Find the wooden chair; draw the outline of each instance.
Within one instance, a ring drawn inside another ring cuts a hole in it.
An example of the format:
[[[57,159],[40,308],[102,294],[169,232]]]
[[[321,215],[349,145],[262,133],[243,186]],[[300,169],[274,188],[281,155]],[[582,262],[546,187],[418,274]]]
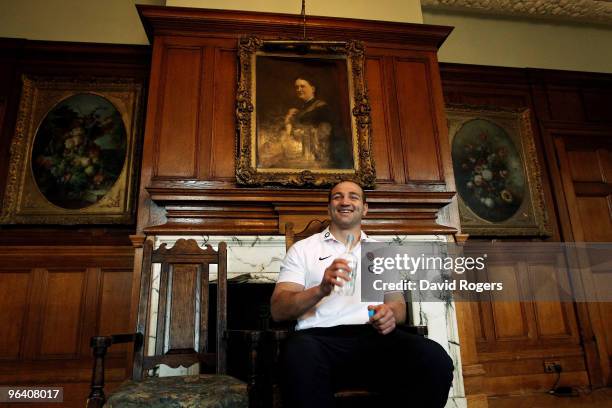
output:
[[[273,339],[270,343],[272,350],[267,352],[271,354],[271,376],[272,401],[271,406],[276,407],[281,407],[280,396],[280,392],[277,379],[279,374],[277,365],[280,354],[281,344],[289,335],[295,323],[294,321],[290,328],[270,330],[267,335]],[[378,394],[365,389],[354,387],[338,389],[335,393],[335,397],[338,407],[348,407],[353,408],[379,406],[380,403]],[[322,231],[329,226],[329,220],[322,221],[314,219],[300,232],[295,232],[294,227],[292,223],[287,223],[285,227],[285,241],[287,251],[296,242]],[[414,334],[422,336],[427,336],[427,326],[417,326],[410,324],[397,325],[397,330],[402,330]],[[407,309],[406,320],[412,323],[411,303],[409,298],[407,301]]]
[[[91,391],[88,401],[88,407],[100,407],[105,403],[104,387],[104,357],[109,346],[117,343],[134,342],[134,362],[131,380],[126,381],[108,399],[106,406],[115,407],[176,406],[187,407],[208,406],[241,407],[254,406],[256,398],[254,367],[255,355],[244,363],[249,365],[248,384],[226,374],[228,333],[227,326],[227,286],[226,245],[223,241],[215,252],[209,244],[206,249],[199,248],[195,240],[179,239],[170,250],[163,244],[155,251],[150,240],[145,241],[144,246],[137,328],[137,333],[92,337],[91,343],[95,360]],[[161,364],[176,368],[180,366],[188,367],[196,363],[200,365],[199,375],[168,377],[152,377],[147,374]],[[209,267],[212,263],[218,266],[216,314],[216,328],[209,324]],[[161,264],[161,269],[155,331],[151,330],[152,289],[152,264]],[[251,343],[257,343],[261,333],[254,331],[238,333],[248,337]],[[150,350],[145,340],[155,336],[155,347]],[[251,344],[251,350],[258,350],[255,345]]]

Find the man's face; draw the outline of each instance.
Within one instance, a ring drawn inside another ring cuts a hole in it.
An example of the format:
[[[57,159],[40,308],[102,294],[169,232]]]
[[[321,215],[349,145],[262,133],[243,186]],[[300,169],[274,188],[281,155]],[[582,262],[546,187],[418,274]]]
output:
[[[313,98],[315,93],[315,87],[313,86],[307,81],[300,78],[295,81],[295,88],[297,97],[301,100],[305,102]]]
[[[347,181],[338,184],[331,190],[331,199],[328,208],[332,224],[344,229],[352,228],[361,224],[361,220],[367,214],[368,204],[363,202],[363,191],[357,184]]]

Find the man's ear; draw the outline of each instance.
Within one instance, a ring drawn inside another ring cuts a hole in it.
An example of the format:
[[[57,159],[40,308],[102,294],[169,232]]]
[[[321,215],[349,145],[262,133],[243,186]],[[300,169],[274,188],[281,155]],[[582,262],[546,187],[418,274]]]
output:
[[[328,216],[331,218],[331,213],[332,211],[331,206],[331,202],[330,202],[327,207]]]
[[[368,203],[364,203],[363,209],[364,207],[363,216],[367,215],[368,209]]]

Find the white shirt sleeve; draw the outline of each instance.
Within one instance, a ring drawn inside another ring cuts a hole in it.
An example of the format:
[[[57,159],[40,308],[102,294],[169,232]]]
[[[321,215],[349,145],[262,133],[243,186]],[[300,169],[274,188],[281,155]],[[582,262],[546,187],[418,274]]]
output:
[[[305,274],[306,265],[304,261],[304,251],[301,250],[301,246],[296,243],[288,251],[280,267],[280,271],[278,279],[278,282],[293,282],[305,286],[306,283]]]

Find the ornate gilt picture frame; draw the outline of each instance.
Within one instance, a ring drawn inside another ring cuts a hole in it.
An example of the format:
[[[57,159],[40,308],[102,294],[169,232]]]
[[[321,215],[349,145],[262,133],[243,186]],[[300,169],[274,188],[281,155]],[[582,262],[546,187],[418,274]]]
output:
[[[475,236],[547,236],[551,234],[544,198],[541,177],[541,170],[537,157],[529,110],[525,108],[517,109],[507,109],[458,105],[449,105],[447,109],[452,158],[456,184],[462,231]]]
[[[139,156],[137,140],[140,133],[143,102],[143,83],[129,79],[103,78],[73,79],[24,76],[22,93],[14,137],[11,144],[8,180],[2,203],[1,224],[128,224],[133,222]]]
[[[264,41],[255,37],[247,37],[239,41],[239,76],[237,96],[237,129],[236,172],[237,182],[244,185],[325,186],[342,179],[354,179],[367,188],[375,184],[375,171],[371,150],[370,109],[364,77],[364,46],[359,41],[333,42]]]

